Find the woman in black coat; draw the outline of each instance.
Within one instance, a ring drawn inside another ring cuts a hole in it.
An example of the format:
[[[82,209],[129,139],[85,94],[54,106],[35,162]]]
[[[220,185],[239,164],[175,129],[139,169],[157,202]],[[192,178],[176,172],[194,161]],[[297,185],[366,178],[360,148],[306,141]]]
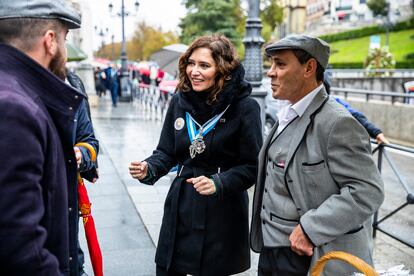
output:
[[[216,276],[235,274],[247,270],[250,266],[250,254],[248,242],[248,199],[247,190],[255,182],[257,166],[257,158],[262,142],[260,111],[258,103],[250,97],[251,85],[244,80],[244,70],[237,58],[234,47],[228,39],[221,35],[202,36],[195,40],[181,57],[179,63],[179,83],[166,116],[158,146],[151,156],[144,161],[131,163],[130,170],[131,176],[146,184],[153,184],[177,164],[179,165],[177,176],[171,186],[165,201],[164,214],[156,253],[157,275],[212,275]]]

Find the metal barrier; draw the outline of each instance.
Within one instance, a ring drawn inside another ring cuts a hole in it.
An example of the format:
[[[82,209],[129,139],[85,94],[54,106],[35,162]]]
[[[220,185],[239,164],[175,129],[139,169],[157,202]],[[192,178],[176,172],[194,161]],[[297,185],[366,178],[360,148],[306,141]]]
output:
[[[377,152],[378,156],[378,160],[377,165],[380,172],[382,171],[383,159],[384,156],[386,161],[387,161],[395,175],[398,179],[398,182],[406,192],[406,201],[401,205],[396,208],[384,216],[380,218],[378,218],[379,215],[377,210],[374,216],[374,220],[373,225],[374,229],[373,236],[375,239],[376,235],[376,231],[380,231],[385,234],[410,247],[410,248],[414,248],[414,243],[413,243],[391,233],[385,229],[381,227],[381,223],[388,219],[407,206],[414,203],[414,194],[403,178],[391,156],[388,154],[386,148],[391,148],[402,152],[414,154],[414,149],[412,148],[402,146],[393,144],[380,144],[373,150],[373,154]]]
[[[349,88],[331,87],[330,90],[331,90],[331,94],[344,94],[344,96],[345,100],[348,96],[348,94],[351,94],[364,95],[367,102],[375,96],[380,96],[380,100],[385,100],[385,98],[390,98],[392,103],[394,104],[397,100],[398,98],[402,98],[404,103],[407,103],[414,102],[414,94],[412,93],[403,93],[387,91],[379,91],[369,90],[357,89]]]
[[[173,93],[166,91],[161,90],[157,87],[152,85],[148,85],[140,83],[134,90],[133,97],[134,102],[138,102],[142,106],[144,110],[148,111],[152,111],[156,113],[161,113],[162,119],[165,115],[172,97]]]
[[[363,69],[328,69],[328,70],[332,75],[332,77],[350,76],[359,77],[363,77],[381,74],[398,77],[414,77],[414,70],[412,69],[373,69],[369,70]]]

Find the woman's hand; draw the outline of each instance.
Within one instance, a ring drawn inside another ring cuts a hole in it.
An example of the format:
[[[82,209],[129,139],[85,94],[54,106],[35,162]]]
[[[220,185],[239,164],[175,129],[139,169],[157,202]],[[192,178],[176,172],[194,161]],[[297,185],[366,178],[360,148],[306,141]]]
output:
[[[131,162],[129,169],[131,176],[136,179],[140,180],[144,179],[147,175],[148,171],[148,163],[145,161],[141,161],[143,162]]]
[[[216,188],[214,183],[213,180],[204,176],[199,176],[201,177],[191,178],[186,180],[187,183],[193,184],[194,187],[199,194],[204,195],[211,195],[215,193],[216,193]]]

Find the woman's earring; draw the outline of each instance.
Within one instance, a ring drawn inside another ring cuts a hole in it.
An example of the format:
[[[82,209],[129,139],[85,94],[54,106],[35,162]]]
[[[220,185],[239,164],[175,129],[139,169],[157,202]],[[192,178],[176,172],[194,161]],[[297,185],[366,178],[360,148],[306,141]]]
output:
[[[231,80],[232,76],[231,78],[231,75],[227,75],[229,76],[225,77],[225,80]]]

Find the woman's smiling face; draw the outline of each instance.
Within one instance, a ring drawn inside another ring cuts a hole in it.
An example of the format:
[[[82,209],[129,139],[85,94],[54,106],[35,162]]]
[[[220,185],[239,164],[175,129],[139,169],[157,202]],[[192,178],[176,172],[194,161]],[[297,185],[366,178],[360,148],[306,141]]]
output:
[[[198,48],[193,51],[191,55],[188,59],[186,69],[186,73],[191,83],[193,91],[201,92],[210,89],[215,83],[215,79],[217,71],[216,64],[211,54],[211,50],[207,48]]]

